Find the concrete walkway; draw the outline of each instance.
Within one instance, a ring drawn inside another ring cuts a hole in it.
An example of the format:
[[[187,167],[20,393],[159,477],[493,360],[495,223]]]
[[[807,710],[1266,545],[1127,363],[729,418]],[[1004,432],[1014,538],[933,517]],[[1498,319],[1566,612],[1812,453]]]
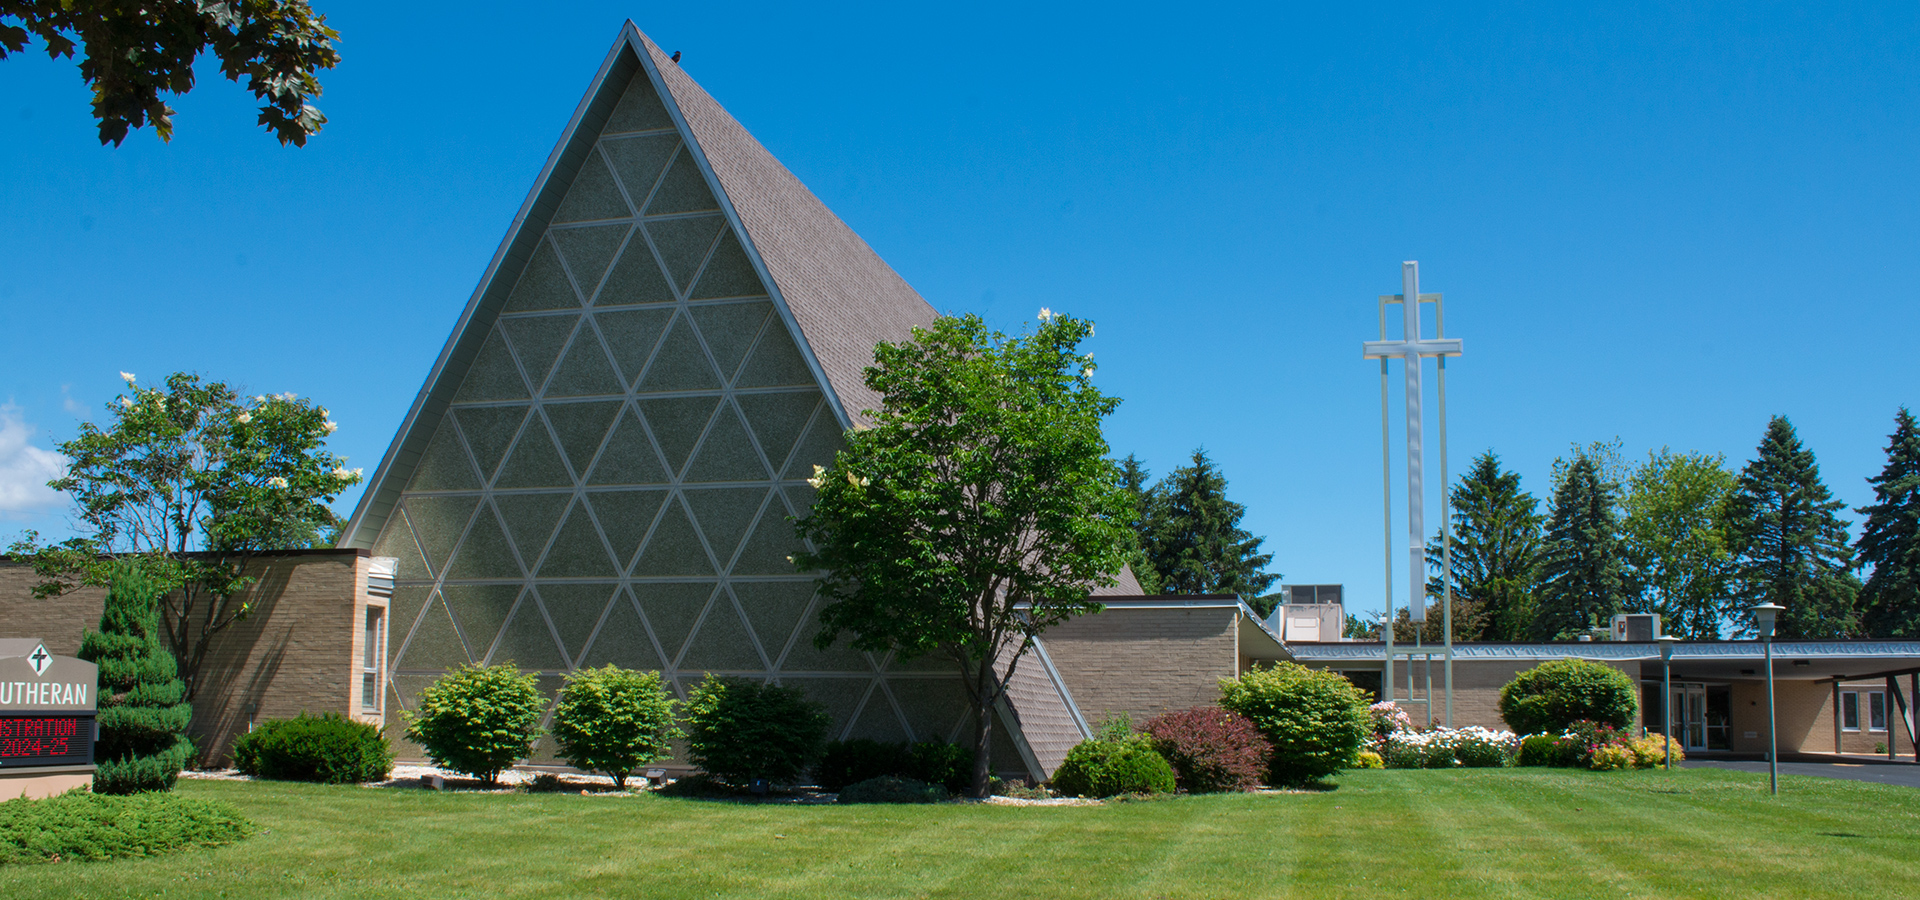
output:
[[[1872,782],[1920,788],[1920,763],[1857,759],[1846,761],[1826,762],[1782,761],[1778,769],[1784,775],[1810,776]],[[1681,763],[1683,768],[1717,768],[1765,775],[1770,767],[1765,761],[1743,760],[1688,760]]]

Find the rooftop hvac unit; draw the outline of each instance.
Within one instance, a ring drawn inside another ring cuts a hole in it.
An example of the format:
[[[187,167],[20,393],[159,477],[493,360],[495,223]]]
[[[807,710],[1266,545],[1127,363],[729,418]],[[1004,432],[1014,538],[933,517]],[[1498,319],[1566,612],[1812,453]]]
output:
[[[1634,642],[1653,642],[1661,636],[1661,623],[1659,614],[1631,614],[1623,613],[1614,615],[1612,619],[1611,637],[1613,641]]]

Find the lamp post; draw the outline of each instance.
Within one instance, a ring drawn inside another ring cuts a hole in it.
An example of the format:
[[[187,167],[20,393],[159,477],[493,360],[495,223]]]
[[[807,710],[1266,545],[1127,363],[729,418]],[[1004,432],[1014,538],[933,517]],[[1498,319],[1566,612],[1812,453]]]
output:
[[[1674,636],[1663,635],[1658,638],[1663,668],[1663,705],[1665,724],[1664,728],[1665,742],[1665,768],[1670,772],[1672,760],[1672,736],[1674,721],[1672,706],[1673,693],[1671,687],[1671,660],[1674,647],[1681,639]]]
[[[1775,633],[1777,616],[1785,607],[1770,602],[1752,607],[1758,633],[1762,640],[1765,653],[1766,684],[1769,703],[1768,754],[1770,765],[1770,789],[1772,794],[1778,794],[1778,747],[1776,722],[1774,682],[1771,643]]]

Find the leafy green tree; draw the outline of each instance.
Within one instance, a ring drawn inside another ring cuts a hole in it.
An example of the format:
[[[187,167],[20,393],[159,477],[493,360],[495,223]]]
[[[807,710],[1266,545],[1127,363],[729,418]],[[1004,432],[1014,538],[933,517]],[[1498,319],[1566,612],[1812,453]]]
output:
[[[1120,464],[1122,481],[1134,504],[1133,514],[1128,523],[1135,539],[1133,548],[1128,558],[1128,565],[1143,593],[1148,595],[1160,593],[1159,577],[1146,554],[1147,532],[1158,497],[1152,485],[1149,471],[1134,455],[1130,454]]]
[[[540,732],[540,722],[547,704],[535,674],[523,674],[511,661],[491,666],[465,665],[440,677],[422,691],[416,710],[404,711],[406,738],[421,745],[436,766],[470,774],[490,785],[497,783],[499,774],[527,755]]]
[[[1720,455],[1674,453],[1664,448],[1630,471],[1624,495],[1621,529],[1628,582],[1628,610],[1661,614],[1664,632],[1693,640],[1718,640],[1728,609],[1726,601],[1732,566],[1726,510],[1737,480]]]
[[[39,38],[50,58],[72,57],[80,49],[79,73],[91,90],[101,143],[121,144],[130,129],[152,124],[162,141],[171,140],[173,110],[161,97],[162,92],[183,96],[195,86],[195,60],[209,50],[219,58],[221,75],[238,84],[245,77],[249,90],[267,104],[259,108],[258,124],[273,131],[281,143],[302,146],[328,119],[307,102],[322,92],[316,71],[334,67],[340,59],[331,42],[339,37],[304,0],[150,0],[136,4],[106,0],[0,0],[0,58],[24,51],[32,38]]]
[[[250,566],[262,552],[309,547],[337,520],[327,504],[362,477],[325,449],[325,438],[336,429],[326,409],[291,394],[243,398],[227,385],[178,372],[168,378],[164,389],[142,387],[123,372],[129,390],[107,406],[114,420],[105,428],[83,422],[78,437],[57,446],[69,462],[68,474],[48,484],[71,495],[82,535],[50,547],[41,546],[32,532],[9,549],[10,555],[30,561],[43,581],[33,589],[38,597],[56,597],[82,585],[106,585],[119,561],[134,560],[159,584],[163,632],[192,698],[212,639],[252,611]]]
[[[1273,554],[1259,552],[1265,538],[1252,535],[1239,526],[1246,507],[1226,498],[1227,481],[1202,448],[1194,451],[1190,465],[1174,469],[1156,487],[1146,531],[1145,552],[1164,594],[1236,594],[1264,617],[1272,612],[1273,600],[1262,598],[1280,574],[1265,572]]]
[[[1366,620],[1352,613],[1348,613],[1345,618],[1342,636],[1349,639],[1367,641],[1376,641],[1381,639],[1381,627],[1378,622]]]
[[[1051,625],[1100,608],[1090,590],[1114,583],[1132,543],[1126,523],[1133,508],[1101,432],[1100,421],[1119,404],[1093,387],[1091,357],[1076,348],[1091,332],[1091,323],[1043,310],[1036,330],[1013,338],[989,330],[978,316],[943,317],[905,342],[879,344],[864,381],[883,398],[881,410],[868,412],[871,426],[850,431],[832,467],[817,471],[811,482],[818,492],[810,514],[796,525],[817,550],[796,555],[799,569],[824,573],[818,582],[826,600],[816,643],[826,648],[846,632],[857,649],[915,656],[935,652],[955,662],[973,707],[974,793],[987,792],[994,708],[1036,635]]]
[[[1533,618],[1533,598],[1540,576],[1543,553],[1542,516],[1537,512],[1538,500],[1522,489],[1519,474],[1501,469],[1499,457],[1490,450],[1479,455],[1451,493],[1452,536],[1448,555],[1453,597],[1453,624],[1455,641],[1512,641],[1527,638]],[[1428,563],[1437,574],[1442,565],[1441,541],[1438,536],[1429,544]],[[1427,591],[1432,602],[1439,603],[1443,586],[1438,578],[1430,578]],[[1430,637],[1439,638],[1438,624]]]
[[[1366,696],[1347,679],[1333,671],[1309,668],[1292,662],[1280,662],[1269,668],[1256,668],[1232,680],[1222,679],[1220,706],[1249,718],[1272,746],[1269,762],[1269,784],[1276,786],[1299,786],[1326,778],[1350,764],[1374,729]]]
[[[1607,621],[1622,608],[1625,597],[1625,574],[1616,511],[1616,485],[1602,479],[1600,465],[1594,457],[1580,451],[1566,468],[1555,495],[1545,542],[1532,636],[1540,640],[1566,640]]]
[[[823,705],[808,700],[800,689],[739,678],[722,678],[709,673],[689,694],[686,711],[689,758],[706,772],[738,788],[758,779],[790,783],[820,760],[830,721]]]
[[[624,789],[628,775],[639,767],[671,756],[671,740],[682,736],[674,720],[676,702],[657,673],[628,670],[610,664],[601,668],[579,670],[568,675],[549,727],[563,759],[579,769],[603,771],[613,778],[616,788]]]
[[[1875,490],[1875,502],[1856,511],[1867,517],[1856,547],[1861,565],[1873,567],[1858,600],[1864,634],[1884,638],[1920,638],[1920,431],[1911,412],[1903,406],[1896,414],[1895,428],[1886,449],[1888,462],[1880,475],[1869,479]]]
[[[1789,639],[1845,638],[1856,634],[1855,602],[1860,585],[1853,575],[1847,524],[1836,514],[1845,504],[1833,498],[1820,478],[1814,453],[1803,446],[1786,417],[1774,416],[1753,460],[1742,469],[1736,489],[1728,501],[1728,520],[1735,560],[1732,579],[1735,609],[1746,633],[1752,633],[1751,607],[1768,601],[1784,607],[1777,620],[1777,637]]]
[[[157,596],[162,587],[132,565],[124,564],[114,567],[99,627],[84,634],[78,656],[98,665],[96,770],[93,787],[98,793],[120,794],[171,789],[195,749],[185,734],[193,712],[171,656],[161,642]]]

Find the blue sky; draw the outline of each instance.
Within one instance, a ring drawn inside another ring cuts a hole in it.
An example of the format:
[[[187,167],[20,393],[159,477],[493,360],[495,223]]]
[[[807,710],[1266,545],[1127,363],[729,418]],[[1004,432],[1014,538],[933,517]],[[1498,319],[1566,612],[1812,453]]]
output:
[[[1840,499],[1865,504],[1896,406],[1920,401],[1914,351],[1899,335],[1920,331],[1912,284],[1920,233],[1920,9],[1909,4],[1810,9],[1803,5],[1185,6],[563,4],[528,22],[525,4],[402,5],[315,1],[341,34],[342,67],[323,75],[328,127],[304,149],[282,148],[252,125],[255,102],[206,66],[167,146],[143,130],[117,149],[98,147],[74,65],[27,55],[0,64],[0,541],[23,528],[65,533],[60,499],[34,488],[80,420],[101,417],[125,369],[147,380],[189,369],[260,392],[296,391],[327,404],[342,425],[331,446],[371,472],[624,18],[635,20],[938,308],[1017,328],[1045,306],[1096,320],[1100,384],[1127,400],[1107,430],[1117,454],[1138,453],[1159,475],[1205,445],[1289,582],[1345,582],[1351,609],[1380,606],[1379,371],[1358,350],[1376,331],[1375,295],[1397,291],[1400,260],[1421,260],[1424,289],[1446,293],[1449,331],[1467,350],[1448,370],[1452,470],[1492,448],[1544,498],[1551,461],[1571,444],[1620,437],[1630,458],[1662,445],[1749,459],[1770,414],[1790,416]]]

